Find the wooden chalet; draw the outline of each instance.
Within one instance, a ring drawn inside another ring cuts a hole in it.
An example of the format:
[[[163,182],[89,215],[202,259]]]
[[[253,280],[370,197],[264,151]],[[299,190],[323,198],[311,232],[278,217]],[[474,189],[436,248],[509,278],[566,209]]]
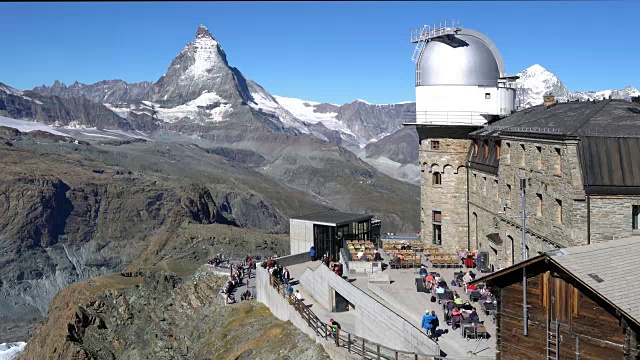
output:
[[[584,360],[639,359],[638,333],[640,329],[640,283],[636,275],[640,274],[640,261],[638,257],[640,245],[640,236],[596,244],[556,249],[475,280],[474,283],[485,283],[497,298],[496,317],[496,359],[579,359]],[[526,271],[527,283],[528,335],[524,336],[523,297],[522,281],[524,267]]]

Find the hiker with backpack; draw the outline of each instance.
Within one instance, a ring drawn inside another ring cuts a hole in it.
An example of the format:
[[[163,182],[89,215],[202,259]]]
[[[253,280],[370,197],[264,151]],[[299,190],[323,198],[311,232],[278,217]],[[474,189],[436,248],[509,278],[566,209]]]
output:
[[[439,320],[434,310],[431,313],[430,325],[431,324],[430,334],[429,336],[436,341],[437,341],[437,329],[439,325]]]

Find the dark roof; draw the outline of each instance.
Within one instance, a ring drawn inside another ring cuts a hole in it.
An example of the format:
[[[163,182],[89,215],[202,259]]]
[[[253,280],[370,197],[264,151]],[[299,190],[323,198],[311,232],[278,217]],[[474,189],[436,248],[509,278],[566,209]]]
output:
[[[542,105],[532,107],[515,113],[505,118],[492,123],[488,126],[471,133],[471,135],[522,134],[545,136],[562,136],[581,137],[585,136],[602,137],[640,137],[640,112],[640,104],[627,101],[614,99],[595,102],[576,102],[558,103],[549,107]]]
[[[640,138],[619,137],[615,138],[605,137],[582,137],[578,148],[582,171],[585,190],[587,194],[616,194],[625,195],[640,194]]]
[[[374,216],[370,215],[349,213],[335,211],[324,211],[322,212],[314,213],[291,218],[294,220],[302,220],[314,222],[319,223],[327,223],[336,225],[370,219]]]
[[[640,271],[640,262],[636,261],[636,250],[640,242],[640,237],[635,236],[622,239],[587,245],[570,247],[552,250],[528,260],[476,279],[472,283],[488,282],[493,283],[500,283],[510,277],[503,285],[513,280],[514,272],[522,268],[550,263],[576,280],[591,292],[598,296],[617,309],[629,319],[640,325],[640,304],[637,300],[640,295],[640,287],[634,286],[618,286],[622,283],[630,283],[632,276]],[[521,272],[518,272],[516,278],[521,279]]]
[[[516,113],[469,134],[473,138],[498,138],[502,136],[519,136],[531,138],[543,138],[574,139],[579,141],[578,154],[581,165],[583,182],[586,194],[601,194],[640,195],[640,131],[640,104],[622,100],[604,100],[597,102],[579,102],[559,103],[549,107],[540,105]],[[497,161],[490,159],[483,161],[474,160],[470,155],[470,167],[490,173],[497,173]]]

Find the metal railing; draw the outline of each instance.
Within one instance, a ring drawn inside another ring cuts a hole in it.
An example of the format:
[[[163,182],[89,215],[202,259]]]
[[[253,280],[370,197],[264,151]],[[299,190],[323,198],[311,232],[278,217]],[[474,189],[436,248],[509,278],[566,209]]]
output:
[[[325,323],[318,318],[303,301],[296,298],[295,295],[286,291],[286,285],[281,283],[274,276],[270,275],[270,285],[284,298],[293,306],[296,311],[313,331],[318,336],[323,337],[327,342],[330,338],[337,347],[341,347],[347,349],[348,353],[352,353],[360,356],[364,359],[382,359],[387,360],[410,359],[418,360],[427,359],[442,359],[440,354],[423,354],[407,351],[393,349],[359,336],[352,334],[347,331],[339,329],[334,333],[331,329],[331,324]]]
[[[413,29],[411,31],[411,43],[415,43],[427,41],[431,38],[448,34],[454,34],[458,30],[459,20],[443,20],[439,22],[429,25],[423,25],[422,27]]]
[[[414,112],[405,112],[405,117],[407,121],[414,121],[418,123],[438,125],[482,125],[486,124],[487,120],[485,117],[487,113],[472,111],[416,111]]]

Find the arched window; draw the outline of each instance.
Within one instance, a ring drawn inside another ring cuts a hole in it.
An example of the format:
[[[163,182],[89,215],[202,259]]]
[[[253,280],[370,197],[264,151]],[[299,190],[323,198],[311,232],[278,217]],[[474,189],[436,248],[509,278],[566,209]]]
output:
[[[442,183],[442,178],[441,173],[436,171],[435,173],[434,171],[432,176],[433,178],[433,185],[441,185]]]

